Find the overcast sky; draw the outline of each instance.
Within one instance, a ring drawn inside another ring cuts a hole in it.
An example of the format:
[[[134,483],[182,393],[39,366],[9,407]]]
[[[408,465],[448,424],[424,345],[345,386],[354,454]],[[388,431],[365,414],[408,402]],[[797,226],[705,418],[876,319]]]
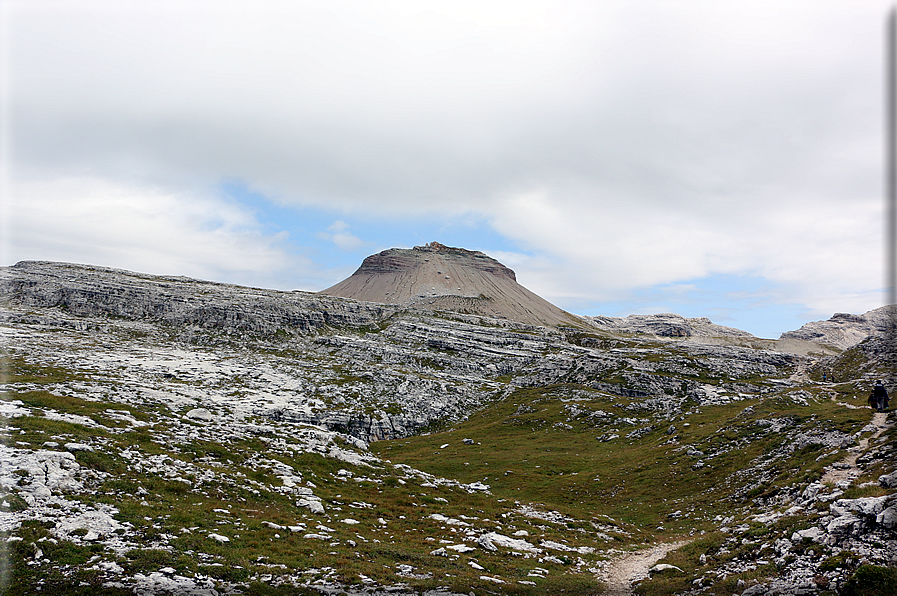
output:
[[[80,1],[4,0],[1,4],[2,264],[34,259],[77,262],[283,289],[321,290],[350,275],[369,253],[434,241],[486,252],[515,270],[520,283],[572,313],[616,315],[664,312],[701,316],[768,338],[838,312],[864,313],[884,302],[883,97],[883,38],[887,1],[619,1],[421,1]]]

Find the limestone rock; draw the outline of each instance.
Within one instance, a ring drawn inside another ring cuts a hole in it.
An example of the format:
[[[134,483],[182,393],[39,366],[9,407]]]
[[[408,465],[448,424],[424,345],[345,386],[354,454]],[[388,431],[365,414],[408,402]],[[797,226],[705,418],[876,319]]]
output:
[[[317,514],[322,514],[326,511],[320,499],[314,498],[305,497],[298,500],[296,504],[300,507],[305,507],[309,509],[312,513]]]
[[[87,444],[74,442],[70,442],[65,444],[64,446],[68,451],[73,452],[78,452],[83,451],[90,452],[95,451],[93,447]]]
[[[206,408],[196,408],[187,412],[185,416],[190,419],[202,421],[212,421],[214,418],[213,414]]]
[[[830,506],[830,510],[837,515],[842,515],[849,512],[869,517],[875,517],[886,508],[891,501],[894,501],[894,496],[889,495],[878,497],[868,497],[853,499],[839,499],[833,502]]]
[[[100,536],[107,536],[117,531],[122,527],[120,523],[107,513],[100,511],[89,511],[65,520],[58,523],[54,532],[61,537],[70,539],[73,531],[81,529],[88,531],[84,538],[86,541],[94,540]]]
[[[885,488],[897,488],[897,471],[895,471],[885,475],[879,476],[878,481],[881,486]]]
[[[693,336],[710,337],[723,337],[756,338],[751,334],[734,328],[713,324],[711,320],[705,317],[689,318],[670,313],[649,315],[630,315],[624,318],[604,316],[594,316],[584,317],[596,327],[618,332],[651,335],[664,338],[688,338]]]
[[[55,494],[78,492],[83,489],[83,485],[77,478],[80,467],[72,453],[43,450],[31,452],[12,449],[0,444],[0,487],[17,490],[30,505],[37,501],[47,499]]]
[[[798,339],[831,345],[839,348],[846,349],[858,344],[869,336],[876,335],[884,335],[893,327],[897,311],[897,306],[893,305],[877,308],[860,315],[837,313],[825,321],[816,321],[805,324],[798,330],[786,332],[781,335],[781,339]]]
[[[0,299],[10,305],[28,308],[55,308],[80,317],[119,317],[132,320],[147,319],[182,327],[216,328],[232,333],[247,332],[272,335],[279,331],[291,334],[312,332],[331,325],[367,327],[395,312],[388,307],[348,301],[312,294],[258,289],[170,276],[157,276],[96,266],[34,261],[22,261],[11,267],[0,268]]]
[[[668,564],[664,564],[660,563],[662,564],[657,564],[650,568],[649,571],[651,573],[655,573],[669,570],[673,570],[677,571],[682,572],[682,569],[676,566]]]
[[[489,532],[480,536],[476,542],[485,550],[496,551],[499,546],[517,551],[538,553],[543,551],[542,550],[523,539],[516,539],[494,532]]]
[[[876,523],[890,530],[897,530],[897,505],[894,505],[880,512],[876,517]]]

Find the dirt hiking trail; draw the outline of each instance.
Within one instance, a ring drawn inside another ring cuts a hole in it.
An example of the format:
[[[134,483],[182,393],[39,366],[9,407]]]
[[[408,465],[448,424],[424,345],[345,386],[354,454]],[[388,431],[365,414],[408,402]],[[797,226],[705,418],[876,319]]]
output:
[[[608,562],[598,575],[598,579],[607,586],[603,596],[633,596],[632,584],[648,577],[650,568],[670,552],[686,545],[690,541],[681,541],[673,543],[661,544],[645,550],[622,554]],[[868,448],[870,441],[876,439],[893,425],[887,423],[887,413],[874,413],[871,422],[877,429],[870,437],[861,440],[857,446],[849,448],[847,457],[828,468],[822,478],[822,483],[835,483],[854,480],[860,473],[856,462],[859,456]]]
[[[879,413],[875,412],[870,423],[878,429],[870,437],[860,440],[857,446],[848,448],[848,455],[843,459],[833,464],[826,470],[820,482],[825,484],[829,483],[837,486],[839,482],[851,481],[858,477],[860,473],[856,462],[858,458],[868,447],[871,440],[877,438],[892,425],[887,424],[887,413]]]
[[[598,575],[599,580],[603,582],[607,589],[603,596],[632,596],[632,584],[648,577],[650,568],[654,566],[657,562],[670,552],[686,545],[690,541],[681,541],[673,543],[660,544],[649,549],[623,554],[611,560]]]

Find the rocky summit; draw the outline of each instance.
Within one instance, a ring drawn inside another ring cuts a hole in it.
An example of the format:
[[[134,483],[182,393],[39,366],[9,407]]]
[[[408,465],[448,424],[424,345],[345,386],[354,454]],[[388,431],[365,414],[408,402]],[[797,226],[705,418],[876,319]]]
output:
[[[562,311],[516,285],[514,273],[483,254],[433,245],[370,256],[354,276],[323,293],[285,292],[66,263],[26,262],[0,269],[0,328],[3,332],[0,467],[0,594],[206,595],[243,594],[461,595],[480,594],[826,595],[891,594],[897,589],[897,455],[893,411],[873,413],[866,401],[876,381],[895,392],[893,309],[834,318],[772,340],[678,314],[580,317]]]
[[[885,336],[894,333],[894,326],[897,319],[897,307],[892,305],[878,308],[861,315],[842,313],[837,313],[825,321],[816,321],[805,324],[799,330],[782,333],[782,339],[794,339],[805,340],[837,347],[843,349],[849,348],[871,335]]]
[[[409,249],[390,249],[366,258],[356,272],[345,280],[320,292],[322,294],[378,303],[398,305],[414,305],[432,310],[447,310],[512,320],[533,325],[581,325],[579,318],[564,311],[517,283],[514,271],[481,252],[444,246],[436,241]]]

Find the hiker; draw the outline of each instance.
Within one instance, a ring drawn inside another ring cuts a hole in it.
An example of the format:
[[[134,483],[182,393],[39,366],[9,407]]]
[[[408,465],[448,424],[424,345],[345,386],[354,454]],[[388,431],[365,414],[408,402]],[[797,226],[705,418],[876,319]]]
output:
[[[889,398],[886,390],[881,381],[878,381],[876,384],[870,397],[870,405],[879,412],[885,412],[889,405]]]

